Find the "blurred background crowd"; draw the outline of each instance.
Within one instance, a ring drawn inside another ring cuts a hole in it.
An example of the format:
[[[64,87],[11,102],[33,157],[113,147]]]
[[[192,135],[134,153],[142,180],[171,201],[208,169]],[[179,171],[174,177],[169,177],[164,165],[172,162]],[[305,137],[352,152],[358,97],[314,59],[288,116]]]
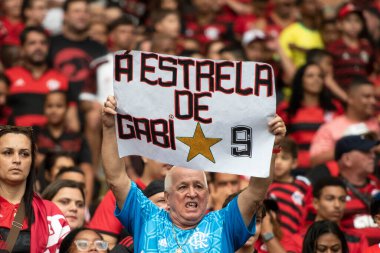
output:
[[[117,252],[129,252],[134,242],[113,215],[115,199],[105,184],[100,162],[101,126],[101,109],[106,97],[112,93],[113,69],[113,52],[121,50],[137,50],[204,59],[238,61],[257,61],[271,64],[276,76],[277,112],[286,122],[288,133],[276,162],[275,180],[270,189],[261,221],[261,231],[240,252],[301,252],[307,228],[316,221],[331,221],[342,230],[350,252],[364,252],[365,248],[380,241],[376,220],[380,223],[379,194],[379,180],[380,88],[380,0],[173,0],[1,0],[0,5],[0,125],[32,126],[38,150],[35,165],[37,176],[35,187],[43,197],[56,203],[67,219],[72,229],[86,226],[101,234],[102,238]],[[143,157],[125,157],[126,171],[148,197],[156,203],[165,205],[161,180],[171,166]],[[209,210],[219,210],[229,195],[237,192],[247,186],[247,179],[237,175],[209,173],[210,200]],[[323,229],[335,225],[323,224]]]

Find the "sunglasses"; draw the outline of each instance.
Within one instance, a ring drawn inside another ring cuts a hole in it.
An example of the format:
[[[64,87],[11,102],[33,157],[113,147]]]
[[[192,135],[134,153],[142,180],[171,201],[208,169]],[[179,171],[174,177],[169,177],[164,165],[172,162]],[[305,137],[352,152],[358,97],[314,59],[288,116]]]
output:
[[[93,242],[87,241],[89,240],[82,239],[80,240],[75,240],[74,242],[76,246],[79,251],[87,251],[90,249],[90,245],[94,245],[96,249],[100,251],[100,250],[104,251],[108,249],[108,242],[107,242],[103,240],[96,240]]]

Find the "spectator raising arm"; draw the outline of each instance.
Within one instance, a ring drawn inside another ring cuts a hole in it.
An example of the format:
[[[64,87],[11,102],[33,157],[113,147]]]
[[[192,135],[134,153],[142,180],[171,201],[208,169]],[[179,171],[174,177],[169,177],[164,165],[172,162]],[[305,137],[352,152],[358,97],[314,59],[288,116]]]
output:
[[[117,206],[121,209],[123,208],[123,205],[131,187],[131,181],[126,172],[124,163],[123,159],[119,158],[118,153],[118,149],[117,145],[115,124],[116,106],[117,106],[115,98],[113,96],[109,96],[104,104],[102,120],[103,120],[103,136],[101,154],[107,183],[114,194],[116,199]]]

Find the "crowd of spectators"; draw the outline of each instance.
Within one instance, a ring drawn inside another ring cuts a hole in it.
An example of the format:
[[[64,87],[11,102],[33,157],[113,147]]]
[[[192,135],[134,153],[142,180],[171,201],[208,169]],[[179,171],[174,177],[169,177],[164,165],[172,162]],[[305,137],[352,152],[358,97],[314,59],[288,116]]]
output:
[[[25,204],[44,203],[40,196],[55,203],[66,218],[61,227],[66,232],[68,225],[72,231],[63,244],[66,252],[95,247],[100,252],[106,252],[107,247],[114,252],[133,252],[133,239],[114,215],[115,197],[105,184],[100,157],[102,134],[102,106],[108,95],[113,95],[113,52],[121,50],[139,50],[180,56],[218,60],[267,62],[272,65],[276,78],[277,112],[287,125],[288,135],[282,142],[282,151],[277,155],[273,182],[269,189],[264,209],[257,213],[257,235],[249,240],[238,252],[323,252],[324,247],[339,248],[343,252],[366,252],[366,247],[380,243],[379,212],[380,164],[380,0],[105,0],[0,0],[0,125],[32,126],[35,139],[31,140],[29,130],[8,128],[3,134],[0,128],[0,148],[4,146],[5,134],[24,135],[38,148],[30,168],[37,178],[34,185],[36,196],[30,187],[25,190]],[[143,157],[124,157],[125,169],[130,177],[156,205],[161,206],[165,200],[161,181],[172,166]],[[248,186],[248,179],[242,176],[218,173],[207,173],[210,195],[208,210],[220,210],[225,204],[225,199]],[[8,199],[0,188],[0,242],[7,237],[12,221],[1,209],[17,207],[19,202]],[[34,225],[26,222],[26,226],[19,249],[43,247],[24,243],[34,236]],[[327,234],[335,238],[335,246],[326,245],[318,239]],[[0,173],[0,184],[8,182],[5,174]],[[22,182],[33,180],[28,173]],[[33,214],[27,211],[26,216],[30,222]],[[58,213],[49,203],[50,212]],[[62,243],[62,235],[56,245]]]

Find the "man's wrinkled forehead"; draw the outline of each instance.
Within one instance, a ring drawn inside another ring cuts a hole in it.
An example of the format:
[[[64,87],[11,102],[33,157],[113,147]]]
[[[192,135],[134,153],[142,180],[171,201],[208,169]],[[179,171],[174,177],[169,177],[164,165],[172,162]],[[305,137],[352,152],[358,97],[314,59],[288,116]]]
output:
[[[190,169],[181,167],[173,166],[173,168],[171,170],[173,182],[173,186],[175,183],[175,185],[182,182],[197,181],[207,184],[207,183],[204,171]]]

